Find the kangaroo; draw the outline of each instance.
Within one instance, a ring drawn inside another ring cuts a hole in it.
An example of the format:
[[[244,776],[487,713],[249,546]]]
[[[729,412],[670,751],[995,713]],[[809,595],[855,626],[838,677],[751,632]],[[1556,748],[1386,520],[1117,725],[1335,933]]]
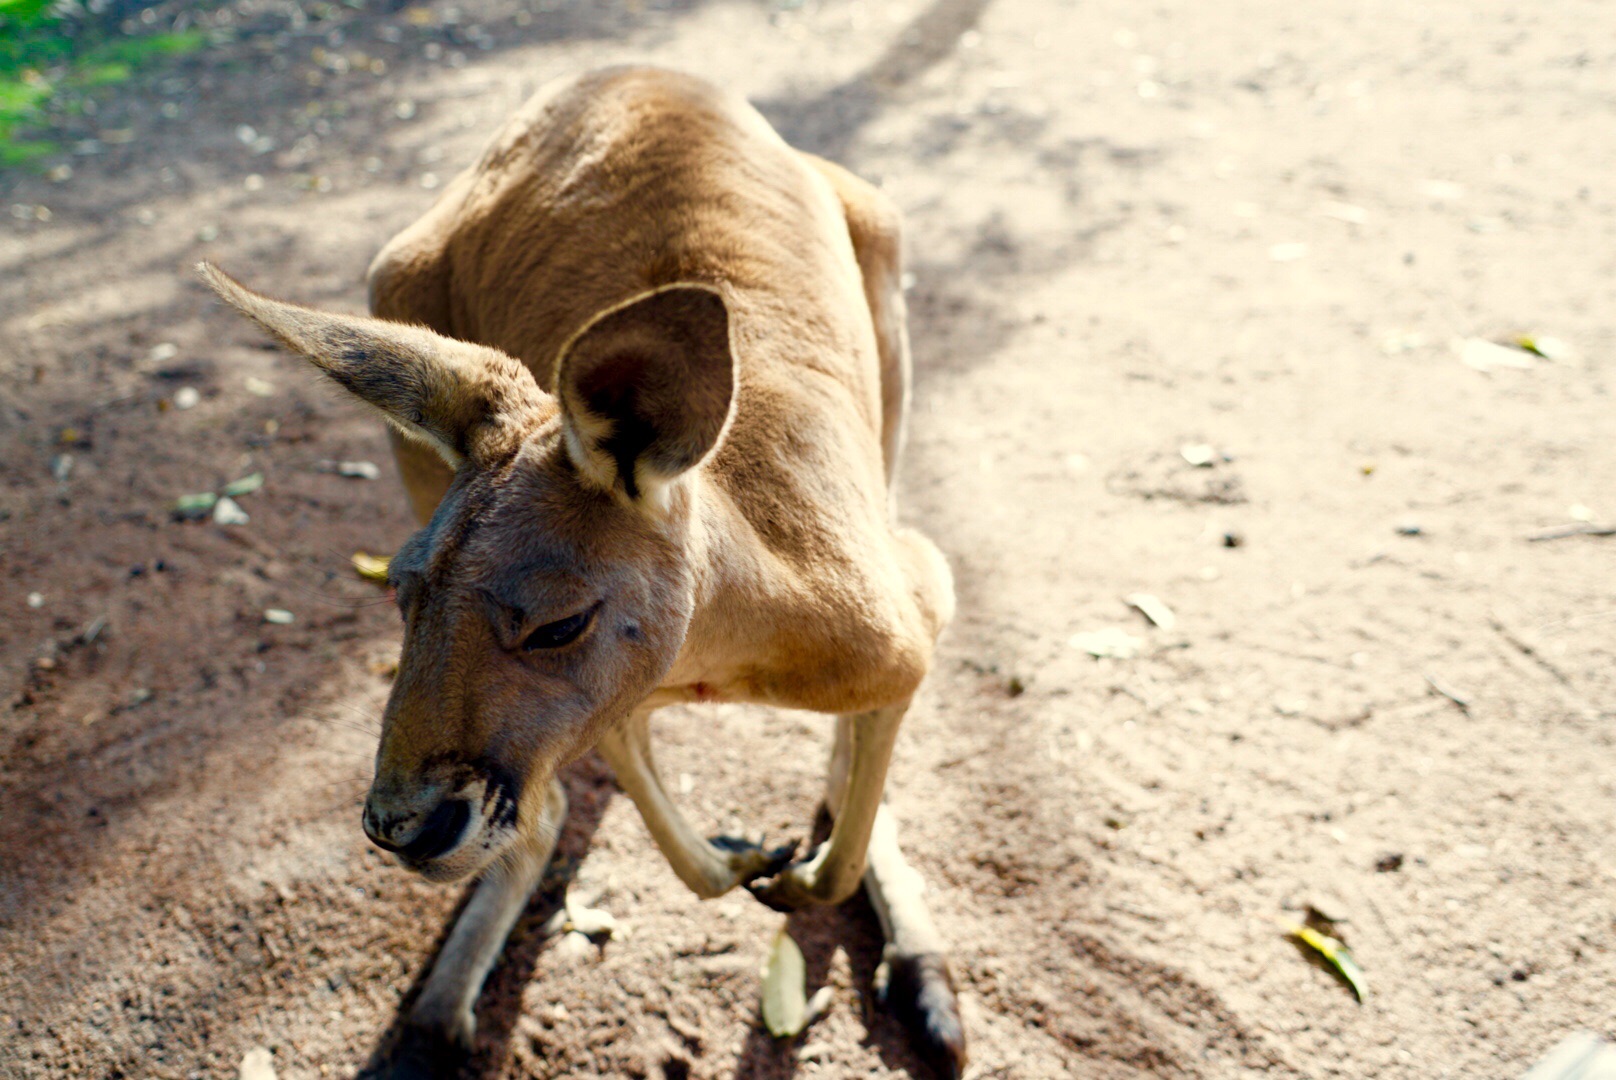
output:
[[[420,529],[399,549],[387,572],[405,623],[402,657],[385,715],[362,827],[373,842],[431,881],[482,875],[407,1017],[412,1027],[455,1048],[470,1047],[479,990],[550,858],[567,806],[556,771],[594,747],[610,765],[677,877],[705,899],[742,885],[775,909],[842,902],[863,882],[884,930],[884,997],[939,1073],[958,1076],[966,1045],[945,951],[882,795],[892,747],[955,604],[949,568],[931,541],[896,523],[892,487],[904,438],[910,376],[897,210],[879,191],[832,163],[792,150],[747,102],[691,76],[635,66],[570,76],[540,89],[424,216],[388,242],[368,271],[371,318],[319,312],[256,294],[207,262],[198,269],[221,297],[383,416]],[[749,702],[836,715],[825,803],[834,821],[828,840],[809,854],[700,835],[676,808],[653,763],[649,718],[668,703]]]

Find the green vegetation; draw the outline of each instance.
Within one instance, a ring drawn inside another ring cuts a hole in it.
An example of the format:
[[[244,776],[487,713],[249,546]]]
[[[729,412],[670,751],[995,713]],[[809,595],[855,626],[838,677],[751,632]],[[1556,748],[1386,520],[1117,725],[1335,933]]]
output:
[[[0,0],[0,168],[31,164],[59,151],[58,145],[41,135],[51,109],[77,111],[88,91],[126,81],[140,66],[158,57],[190,53],[207,43],[204,31],[130,33],[131,19],[121,23],[89,12],[71,0]]]

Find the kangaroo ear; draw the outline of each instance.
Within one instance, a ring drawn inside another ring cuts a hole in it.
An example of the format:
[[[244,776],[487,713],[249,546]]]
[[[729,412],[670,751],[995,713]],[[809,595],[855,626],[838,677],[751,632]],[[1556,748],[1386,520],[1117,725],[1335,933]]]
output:
[[[275,300],[250,291],[211,263],[203,262],[196,269],[225,301],[261,325],[289,348],[304,355],[342,387],[381,412],[400,432],[431,445],[454,468],[467,459],[491,460],[514,448],[553,409],[526,366],[499,351],[445,337],[424,328],[364,317],[330,314]]]
[[[718,289],[698,284],[676,284],[649,292],[596,316],[561,349],[555,384],[561,403],[569,452],[582,473],[604,489],[621,489],[630,500],[659,500],[668,484],[703,460],[719,442],[733,412],[737,372],[726,305]]]

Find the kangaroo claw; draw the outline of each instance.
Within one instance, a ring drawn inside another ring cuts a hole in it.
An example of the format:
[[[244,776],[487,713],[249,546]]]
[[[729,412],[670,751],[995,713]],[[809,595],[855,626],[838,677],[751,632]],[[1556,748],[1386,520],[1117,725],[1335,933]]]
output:
[[[793,840],[773,848],[765,848],[761,842],[755,842],[738,837],[724,835],[710,838],[709,843],[729,855],[731,865],[737,874],[736,884],[745,885],[760,878],[772,878],[790,864],[800,845],[800,841]]]

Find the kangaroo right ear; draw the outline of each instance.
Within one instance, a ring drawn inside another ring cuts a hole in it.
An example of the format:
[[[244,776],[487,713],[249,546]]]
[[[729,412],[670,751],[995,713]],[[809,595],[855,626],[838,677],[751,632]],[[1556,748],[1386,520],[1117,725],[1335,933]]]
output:
[[[674,284],[640,295],[595,317],[561,349],[555,384],[562,410],[569,453],[582,474],[607,490],[620,489],[629,500],[659,502],[669,483],[704,459],[718,444],[733,413],[737,365],[731,344],[729,316],[722,294],[710,285]]]
[[[228,303],[260,324],[284,344],[307,357],[337,383],[377,410],[402,433],[431,445],[454,468],[467,459],[491,460],[513,449],[530,430],[553,412],[553,400],[542,392],[527,367],[500,351],[451,339],[424,328],[364,317],[330,314],[275,300],[247,289],[211,263],[203,262],[196,267],[203,278]]]

